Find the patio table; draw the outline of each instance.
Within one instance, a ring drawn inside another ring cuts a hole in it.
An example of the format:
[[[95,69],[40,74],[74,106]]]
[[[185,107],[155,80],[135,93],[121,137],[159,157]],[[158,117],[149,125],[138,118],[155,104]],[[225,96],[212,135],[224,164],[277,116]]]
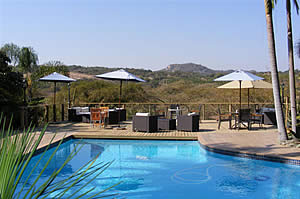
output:
[[[159,118],[158,119],[158,129],[161,130],[176,130],[176,121],[175,119]]]
[[[253,122],[258,122],[259,126],[262,127],[262,126],[264,115],[259,113],[250,113],[250,119],[249,117],[250,122],[249,123],[250,127],[247,128],[251,128],[252,121]],[[232,114],[232,117],[234,121],[232,128],[233,129],[237,129],[241,128],[241,124],[245,125],[242,123],[244,122],[240,122],[239,118],[239,114],[238,112],[234,112],[230,114]]]

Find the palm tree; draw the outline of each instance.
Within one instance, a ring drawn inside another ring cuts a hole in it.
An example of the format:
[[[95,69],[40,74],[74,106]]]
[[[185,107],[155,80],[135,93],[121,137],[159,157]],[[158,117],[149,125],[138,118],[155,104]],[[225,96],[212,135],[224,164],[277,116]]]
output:
[[[13,66],[16,66],[17,65],[19,61],[20,51],[20,47],[15,44],[11,43],[6,43],[8,44],[3,45],[1,49],[1,50],[5,52],[6,54],[10,59]]]
[[[269,52],[271,64],[271,71],[272,79],[273,91],[275,108],[276,114],[277,124],[279,136],[280,141],[284,141],[287,140],[287,135],[284,123],[283,113],[281,103],[280,95],[279,82],[277,65],[277,61],[275,47],[275,39],[273,26],[272,11],[273,5],[273,1],[271,0],[264,0],[265,8],[266,20],[267,30],[268,42]]]
[[[27,82],[27,86],[29,95],[29,101],[31,101],[32,97],[32,84],[31,73],[36,70],[38,61],[38,57],[32,47],[23,47],[20,52],[19,59],[19,63],[18,67],[23,71],[23,75]]]
[[[290,0],[286,0],[286,4],[287,24],[287,32],[288,48],[289,68],[289,76],[290,96],[291,109],[292,129],[292,133],[296,133],[296,137],[300,137],[300,132],[297,133],[296,128],[297,121],[296,116],[297,116],[296,103],[296,92],[295,83],[294,64],[294,59],[293,40],[292,31],[291,12],[291,2]],[[293,0],[293,1],[298,15],[299,9],[299,8],[297,0]]]
[[[18,65],[20,68],[24,73],[33,72],[33,71],[36,67],[38,62],[38,57],[36,53],[35,52],[32,47],[23,47],[20,52],[19,59],[19,65]]]

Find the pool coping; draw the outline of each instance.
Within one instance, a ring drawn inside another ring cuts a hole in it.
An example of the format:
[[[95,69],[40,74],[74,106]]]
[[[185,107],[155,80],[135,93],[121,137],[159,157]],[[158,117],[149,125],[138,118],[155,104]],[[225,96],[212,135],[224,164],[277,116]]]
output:
[[[73,134],[60,139],[56,140],[51,143],[49,148],[52,148],[57,146],[61,140],[62,139],[63,139],[62,143],[63,143],[72,139],[96,139],[127,140],[163,140],[186,141],[197,141],[201,147],[208,151],[226,155],[251,159],[262,160],[266,161],[277,162],[287,164],[300,166],[300,160],[274,156],[272,155],[259,154],[251,152],[237,151],[219,148],[206,145],[201,143],[201,139],[198,138],[200,137],[176,137],[170,136],[166,137],[148,136],[141,137],[141,136],[103,136],[85,135],[85,136]],[[44,152],[48,145],[44,145],[37,149],[37,151],[33,154],[36,155]]]
[[[287,164],[300,166],[300,160],[286,158],[269,155],[260,154],[248,152],[237,151],[229,150],[222,149],[208,146],[201,143],[199,139],[198,141],[199,145],[203,148],[208,151],[217,153],[221,154],[226,155],[251,159],[262,160],[266,161],[282,163]]]
[[[63,140],[61,144],[74,138],[71,136],[73,135],[69,135],[65,137],[57,140],[55,140],[51,142],[49,147],[48,150],[57,146],[58,146],[62,139],[63,139]],[[37,155],[42,153],[45,152],[46,147],[47,148],[49,144],[45,144],[43,145],[38,147],[34,153],[33,155]]]
[[[162,137],[154,136],[131,136],[125,135],[127,136],[123,136],[117,135],[119,136],[105,135],[92,135],[84,134],[86,135],[78,134],[74,134],[71,136],[75,139],[109,139],[132,140],[176,140],[181,141],[179,140],[186,141],[198,141],[198,137],[194,136],[181,137],[175,136],[166,136]]]

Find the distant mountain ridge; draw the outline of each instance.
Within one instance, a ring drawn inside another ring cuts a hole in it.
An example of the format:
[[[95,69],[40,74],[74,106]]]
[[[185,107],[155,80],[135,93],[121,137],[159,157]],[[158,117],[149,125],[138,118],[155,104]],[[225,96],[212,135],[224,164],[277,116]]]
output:
[[[183,64],[171,64],[164,69],[161,70],[163,71],[174,72],[179,71],[184,72],[188,72],[204,74],[208,74],[225,73],[229,73],[233,71],[234,70],[225,70],[227,71],[219,70],[214,70],[200,64],[190,63],[185,63]]]

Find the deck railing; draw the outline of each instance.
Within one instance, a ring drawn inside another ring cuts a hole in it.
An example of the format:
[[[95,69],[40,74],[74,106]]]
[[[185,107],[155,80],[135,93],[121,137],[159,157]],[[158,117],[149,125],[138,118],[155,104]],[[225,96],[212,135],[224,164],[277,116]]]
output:
[[[233,112],[240,107],[238,103],[203,103],[199,102],[197,103],[122,103],[121,107],[126,109],[127,115],[127,119],[131,119],[133,115],[137,112],[147,112],[153,115],[165,115],[169,116],[169,110],[171,105],[179,106],[179,108],[183,114],[190,112],[197,112],[200,116],[200,120],[205,120],[214,119],[217,114],[217,110],[219,107],[222,113],[229,112]],[[68,104],[59,104],[55,105],[51,104],[45,104],[47,105],[42,105],[22,107],[20,113],[21,123],[20,121],[22,127],[27,126],[30,124],[39,125],[46,123],[53,122],[58,122],[68,120]],[[107,106],[111,108],[119,107],[119,103],[87,103],[82,103],[76,104],[72,106],[90,107],[94,107]],[[253,111],[262,107],[274,107],[273,103],[250,103],[249,106]],[[244,108],[248,107],[248,103],[242,104]],[[289,104],[284,104],[287,106]]]

